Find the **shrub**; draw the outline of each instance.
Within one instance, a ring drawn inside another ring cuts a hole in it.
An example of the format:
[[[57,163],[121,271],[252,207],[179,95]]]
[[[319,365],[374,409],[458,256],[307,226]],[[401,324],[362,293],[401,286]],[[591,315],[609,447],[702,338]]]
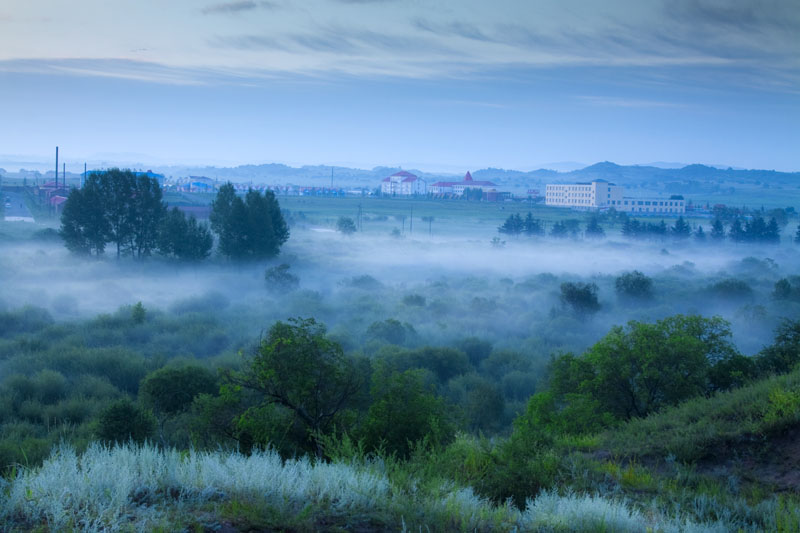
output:
[[[95,433],[99,440],[110,443],[119,443],[131,441],[141,443],[151,437],[154,433],[156,424],[152,415],[129,400],[123,399],[111,404],[100,413],[96,422]]]

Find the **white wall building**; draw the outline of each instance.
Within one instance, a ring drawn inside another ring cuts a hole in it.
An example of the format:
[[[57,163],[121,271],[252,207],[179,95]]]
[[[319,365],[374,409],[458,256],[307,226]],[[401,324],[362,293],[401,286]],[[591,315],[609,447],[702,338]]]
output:
[[[545,204],[549,206],[588,210],[607,209],[612,207],[618,211],[645,215],[649,214],[678,215],[685,213],[685,199],[679,195],[673,195],[669,198],[661,197],[632,197],[624,196],[624,187],[602,180],[597,180],[590,183],[560,184],[546,184]]]
[[[406,171],[400,171],[382,180],[381,185],[381,194],[386,195],[392,195],[409,196],[418,194],[423,195],[427,194],[427,186],[425,181],[417,176]]]

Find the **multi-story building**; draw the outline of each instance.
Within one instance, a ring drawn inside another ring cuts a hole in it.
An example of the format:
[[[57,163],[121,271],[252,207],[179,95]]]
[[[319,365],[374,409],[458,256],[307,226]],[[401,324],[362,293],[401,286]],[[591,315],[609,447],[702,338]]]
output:
[[[496,184],[492,182],[488,181],[473,180],[470,172],[467,172],[462,180],[457,182],[447,181],[442,181],[434,183],[431,187],[431,193],[458,196],[463,196],[465,189],[479,189],[483,192],[496,191]]]
[[[427,194],[427,186],[425,181],[417,176],[406,171],[401,171],[383,179],[381,183],[381,194],[386,195],[398,195],[402,196],[421,195]]]
[[[649,214],[676,215],[685,213],[685,202],[683,197],[679,195],[673,195],[669,198],[659,197],[629,197],[624,195],[624,188],[601,179],[586,183],[564,184],[546,184],[545,205],[559,207],[566,207],[584,210],[593,210],[613,208],[619,211],[645,215]]]

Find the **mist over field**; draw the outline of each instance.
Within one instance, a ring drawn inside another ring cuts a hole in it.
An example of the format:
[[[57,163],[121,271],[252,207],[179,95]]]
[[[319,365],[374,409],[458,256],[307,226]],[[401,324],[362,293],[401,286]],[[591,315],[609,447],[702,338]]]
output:
[[[354,349],[370,323],[393,318],[409,323],[427,343],[445,344],[461,337],[476,335],[504,347],[514,348],[519,339],[527,339],[536,357],[547,357],[551,349],[583,350],[614,325],[621,325],[632,319],[653,321],[679,312],[718,315],[732,321],[735,341],[745,353],[755,352],[770,339],[775,324],[790,312],[791,303],[775,301],[771,295],[776,280],[800,273],[800,253],[792,247],[724,246],[713,247],[690,244],[627,242],[614,237],[599,242],[509,238],[502,247],[492,247],[487,233],[460,236],[395,238],[388,235],[358,234],[351,236],[315,229],[296,229],[279,257],[269,262],[231,264],[221,259],[195,265],[182,265],[156,259],[141,262],[107,259],[89,259],[72,256],[57,242],[10,242],[0,245],[0,267],[5,275],[0,291],[0,305],[8,310],[28,305],[46,308],[57,320],[80,320],[141,302],[149,310],[172,313],[202,310],[224,323],[233,323],[241,335],[257,335],[273,322],[295,316],[314,317],[325,322]],[[558,287],[565,281],[596,282],[601,309],[595,316],[579,320],[561,306]],[[614,288],[615,277],[634,269],[654,278],[654,299],[634,304],[621,302]],[[299,286],[289,291],[272,291],[264,278],[267,267],[288,263],[291,273],[299,277]],[[715,282],[739,277],[752,288],[752,295],[724,295],[709,289]],[[402,302],[409,295],[423,296],[424,304],[409,305]]]

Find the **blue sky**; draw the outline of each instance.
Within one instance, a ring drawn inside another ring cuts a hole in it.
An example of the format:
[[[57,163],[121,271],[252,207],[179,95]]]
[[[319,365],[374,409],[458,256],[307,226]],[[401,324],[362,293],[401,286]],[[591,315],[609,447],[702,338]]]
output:
[[[752,2],[736,0],[608,1],[496,1],[346,0],[126,1],[5,0],[0,7],[0,158],[49,158],[56,144],[71,165],[89,161],[234,165],[243,163],[336,164],[363,167],[395,165],[426,170],[462,170],[491,166],[526,170],[557,161],[639,163],[659,161],[732,165],[737,167],[800,170],[800,3],[794,0]]]

